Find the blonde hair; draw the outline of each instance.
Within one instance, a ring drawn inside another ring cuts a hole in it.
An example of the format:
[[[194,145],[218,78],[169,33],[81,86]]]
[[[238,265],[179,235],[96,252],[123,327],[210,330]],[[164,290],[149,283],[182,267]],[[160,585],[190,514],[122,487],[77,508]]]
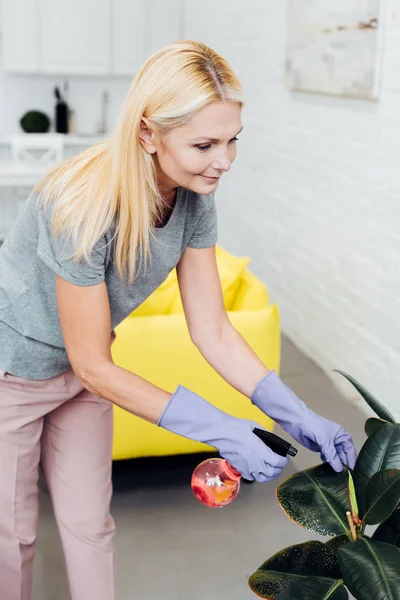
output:
[[[226,60],[204,44],[193,41],[181,41],[162,48],[147,60],[132,82],[112,137],[92,146],[55,167],[39,182],[35,189],[39,194],[37,207],[52,203],[52,235],[64,234],[74,241],[74,259],[84,258],[89,261],[93,247],[116,220],[114,258],[119,275],[125,279],[128,268],[130,284],[134,279],[137,252],[146,265],[150,250],[150,236],[156,220],[161,214],[164,203],[157,186],[154,158],[144,150],[139,140],[141,117],[147,118],[153,128],[161,136],[188,122],[196,112],[215,101],[234,101],[243,106],[241,85]]]

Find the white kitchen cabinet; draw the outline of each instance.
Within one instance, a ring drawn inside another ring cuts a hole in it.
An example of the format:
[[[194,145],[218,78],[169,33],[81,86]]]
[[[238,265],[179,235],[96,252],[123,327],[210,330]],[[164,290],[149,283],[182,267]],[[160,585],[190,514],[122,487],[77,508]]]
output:
[[[145,47],[146,7],[146,0],[112,0],[111,31],[111,73],[117,75],[126,75],[133,76],[138,70],[144,62]]]
[[[39,68],[38,39],[39,35],[38,22],[37,0],[2,0],[2,30],[3,52],[3,62],[5,70],[17,73],[32,73],[37,72]]]
[[[112,37],[111,46],[112,50],[111,73],[119,75],[134,75],[143,64],[146,59],[157,50],[170,43],[183,38],[183,14],[184,0],[112,0]]]
[[[109,73],[110,47],[110,36],[111,0],[46,0],[39,0],[39,23],[40,35],[39,42],[40,64],[40,72],[48,74],[64,74],[69,75],[78,74],[103,75]]]
[[[146,0],[147,18],[145,52],[145,58],[147,58],[156,51],[166,45],[182,39],[183,35],[183,20],[184,0]]]
[[[67,76],[75,75],[102,76],[110,75],[133,76],[152,53],[165,45],[182,38],[184,0],[2,0],[4,53],[4,68],[6,72],[23,73],[32,73]]]
[[[3,21],[2,26],[4,57],[4,68],[6,72],[66,75],[104,75],[110,73],[110,39],[111,5],[114,0],[40,0],[2,0]]]

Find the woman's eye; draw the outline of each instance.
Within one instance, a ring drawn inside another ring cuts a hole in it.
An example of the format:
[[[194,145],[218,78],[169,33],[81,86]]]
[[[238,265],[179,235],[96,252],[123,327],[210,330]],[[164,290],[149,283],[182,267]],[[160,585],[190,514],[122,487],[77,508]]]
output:
[[[206,151],[211,148],[212,144],[208,144],[206,145],[196,145],[195,147],[201,151]],[[230,141],[229,143],[236,141],[238,141],[238,138],[236,137],[231,140]]]

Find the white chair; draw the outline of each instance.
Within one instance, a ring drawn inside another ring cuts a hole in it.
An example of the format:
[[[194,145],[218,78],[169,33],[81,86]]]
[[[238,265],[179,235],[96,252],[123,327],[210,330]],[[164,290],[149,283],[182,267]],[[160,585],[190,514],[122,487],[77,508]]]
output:
[[[50,133],[52,134],[31,134],[13,135],[9,136],[10,156],[11,160],[0,160],[0,187],[33,187],[48,170],[60,162],[64,159],[64,134]]]
[[[20,167],[24,164],[41,168],[44,166],[48,168],[62,161],[64,154],[64,134],[36,134],[14,135],[10,137],[11,155],[14,165],[18,164]]]

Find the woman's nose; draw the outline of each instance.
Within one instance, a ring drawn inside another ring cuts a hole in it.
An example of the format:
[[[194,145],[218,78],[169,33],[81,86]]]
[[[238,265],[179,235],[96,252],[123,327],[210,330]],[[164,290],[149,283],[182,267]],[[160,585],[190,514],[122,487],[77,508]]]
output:
[[[213,169],[223,172],[229,171],[232,163],[228,156],[224,155],[222,155],[215,159],[211,166],[212,166]]]

